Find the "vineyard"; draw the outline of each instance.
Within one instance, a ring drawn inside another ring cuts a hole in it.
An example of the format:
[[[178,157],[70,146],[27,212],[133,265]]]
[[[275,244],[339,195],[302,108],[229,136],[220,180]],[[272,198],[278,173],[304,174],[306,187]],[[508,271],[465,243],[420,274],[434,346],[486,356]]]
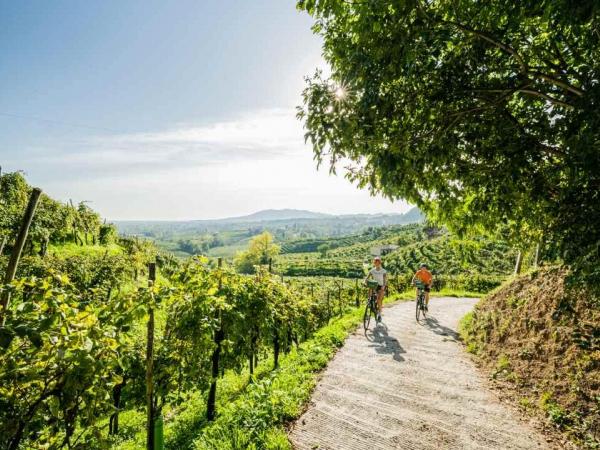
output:
[[[600,449],[600,0],[549,0],[534,2],[322,0],[269,1],[258,4],[209,1],[185,2],[5,2],[1,6],[3,41],[0,184],[0,450],[277,450],[437,448]]]
[[[389,294],[396,295],[410,290],[412,270],[422,259],[430,263],[437,275],[434,287],[485,291],[495,287],[510,270],[514,255],[507,245],[487,240],[457,242],[445,231],[419,224],[368,229],[356,235],[285,242],[279,247],[264,233],[249,241],[270,246],[246,261],[252,269],[245,275],[223,260],[198,256],[183,260],[158,250],[150,240],[118,236],[112,225],[103,223],[98,215],[82,203],[79,207],[54,201],[42,194],[12,279],[7,277],[0,287],[3,304],[0,333],[0,447],[14,450],[22,448],[141,448],[151,439],[164,439],[166,448],[223,448],[224,442],[272,443],[286,440],[282,426],[298,414],[310,391],[313,371],[323,366],[357,318],[365,291],[362,281],[373,247],[394,244],[398,248],[384,258],[389,272]],[[8,273],[15,253],[19,253],[20,221],[33,190],[18,173],[2,176],[0,271]],[[273,387],[285,381],[285,396]],[[273,398],[279,398],[280,406],[273,406]]]
[[[27,448],[140,448],[160,430],[168,448],[212,448],[224,438],[215,436],[219,421],[236,419],[230,410],[224,418],[219,412],[240,397],[268,387],[286,372],[279,366],[300,363],[308,372],[328,361],[323,355],[341,343],[340,317],[346,317],[364,294],[364,286],[333,279],[283,279],[262,267],[252,275],[237,274],[231,267],[199,256],[183,262],[158,252],[149,241],[114,236],[110,243],[100,238],[101,225],[83,228],[72,207],[43,197],[22,250],[15,278],[0,284],[0,295],[6,307],[1,309],[0,346],[0,448],[12,449]],[[18,246],[20,210],[33,191],[20,176],[8,175],[1,177],[3,191],[19,195],[2,197],[3,248],[12,257],[0,256],[0,270],[6,271]],[[270,421],[235,427],[251,442],[277,438],[277,428],[290,418],[289,408],[300,408],[301,400],[294,399]],[[40,221],[50,204],[60,213],[52,220]],[[308,396],[310,376],[303,381]],[[148,410],[152,418],[146,430]]]
[[[229,372],[254,374],[258,365],[269,365],[269,370],[278,368],[280,355],[287,354],[335,317],[344,315],[360,294],[356,287],[328,286],[292,282],[285,284],[262,270],[255,276],[241,276],[226,268],[210,269],[206,260],[196,259],[154,285],[130,293],[111,295],[112,284],[90,289],[80,289],[66,277],[57,274],[46,278],[24,278],[3,287],[2,293],[10,292],[12,298],[1,337],[2,385],[9,387],[2,392],[2,449],[49,445],[54,448],[93,448],[121,438],[119,415],[125,413],[129,421],[140,421],[144,414],[134,412],[144,406],[145,362],[143,327],[150,309],[156,310],[153,396],[157,417],[163,413],[174,419],[167,423],[167,442],[178,439],[177,420],[190,397],[207,397],[206,416],[196,418],[201,422],[215,418],[217,381]],[[109,416],[109,434],[103,433]]]
[[[392,279],[397,280],[397,290],[401,292],[409,288],[412,275],[418,267],[419,263],[426,262],[435,274],[434,289],[439,290],[444,288],[461,289],[476,292],[486,292],[496,287],[513,271],[517,252],[502,240],[482,237],[474,239],[458,239],[446,231],[418,224],[394,227],[377,230],[379,234],[367,233],[340,239],[294,242],[282,245],[282,254],[277,259],[276,271],[287,276],[300,277],[329,276],[347,278],[363,278],[370,267],[372,250],[385,245],[396,245],[397,249],[384,256],[384,266],[392,275]],[[530,260],[532,255],[528,252],[525,266],[533,264]],[[311,246],[319,250],[308,252]],[[304,244],[310,241],[310,246]]]

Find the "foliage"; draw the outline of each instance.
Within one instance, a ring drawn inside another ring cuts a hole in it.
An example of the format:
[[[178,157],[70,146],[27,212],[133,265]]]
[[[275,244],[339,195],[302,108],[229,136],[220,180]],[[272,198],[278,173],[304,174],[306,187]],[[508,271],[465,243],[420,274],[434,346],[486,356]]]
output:
[[[143,239],[123,237],[119,239],[119,244],[123,249],[124,253],[129,261],[134,274],[134,279],[137,281],[141,272],[144,270],[148,263],[156,257],[156,250],[154,245],[151,241]]]
[[[475,292],[487,292],[496,287],[513,271],[516,253],[502,237],[482,237],[460,239],[444,230],[433,230],[426,225],[407,225],[409,226],[384,228],[378,230],[377,236],[370,234],[357,235],[361,240],[353,236],[334,239],[336,248],[329,251],[325,258],[316,252],[310,253],[285,253],[277,257],[274,267],[277,272],[286,276],[329,276],[361,279],[365,276],[365,269],[371,265],[370,257],[371,251],[379,246],[393,243],[400,244],[399,248],[383,256],[384,266],[390,273],[390,284],[395,292],[402,292],[410,288],[411,278],[421,262],[426,262],[434,272],[435,277],[434,287],[436,291],[446,288],[456,290],[465,290]],[[533,252],[527,252],[524,259],[523,268],[531,267]]]
[[[310,340],[302,344],[294,351],[284,358],[279,369],[260,381],[249,386],[237,400],[228,404],[220,417],[215,423],[204,429],[194,445],[198,449],[235,449],[239,448],[274,449],[290,448],[283,425],[301,414],[303,405],[308,401],[311,392],[316,382],[317,372],[325,366],[338,347],[342,345],[347,333],[355,327],[360,317],[360,310],[356,310],[333,322],[321,330]]]
[[[128,345],[126,335],[122,333],[142,311],[131,297],[111,300],[81,297],[76,288],[63,277],[20,280],[2,288],[1,293],[11,292],[12,296],[11,306],[6,312],[6,325],[0,329],[0,437],[1,448],[16,449],[26,440],[54,448],[87,448],[89,441],[102,438],[95,424],[98,416],[111,410],[108,393],[110,388],[121,381],[116,373],[123,347]]]
[[[39,253],[42,257],[46,255],[49,244],[63,244],[69,242],[81,245],[89,245],[96,244],[100,239],[103,245],[108,245],[114,241],[116,234],[115,228],[111,225],[101,225],[100,216],[83,202],[79,203],[76,208],[72,203],[64,204],[54,200],[42,193],[30,229],[29,236],[25,249],[25,254]],[[0,176],[0,242],[4,236],[8,239],[8,246],[12,245],[21,224],[21,220],[27,205],[31,189],[22,175],[18,172],[4,174]]]
[[[347,178],[387,197],[406,199],[459,232],[475,229],[495,230],[498,224],[507,224],[512,239],[528,244],[540,240],[557,249],[564,260],[598,281],[600,229],[600,148],[600,85],[597,80],[600,72],[600,8],[595,0],[576,1],[556,0],[542,2],[493,0],[484,7],[472,0],[446,1],[370,1],[299,0],[297,6],[315,17],[314,31],[322,36],[324,55],[333,72],[329,80],[318,73],[308,80],[299,117],[303,120],[319,164],[328,158],[333,171],[340,160],[353,162]]]
[[[99,228],[98,236],[99,244],[105,246],[110,245],[116,242],[118,237],[118,233],[115,225],[111,224],[102,224]]]
[[[245,251],[238,254],[235,262],[236,268],[243,273],[253,273],[255,266],[269,264],[273,257],[280,253],[280,247],[273,242],[273,236],[268,232],[264,232],[250,239],[249,248]]]

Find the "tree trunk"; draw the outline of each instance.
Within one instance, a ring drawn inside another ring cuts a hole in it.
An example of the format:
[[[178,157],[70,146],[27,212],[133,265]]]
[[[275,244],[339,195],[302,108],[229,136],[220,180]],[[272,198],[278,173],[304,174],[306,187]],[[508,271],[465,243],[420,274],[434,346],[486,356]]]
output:
[[[3,253],[3,252],[7,239],[7,237],[5,236],[3,236],[0,242],[0,257]]]

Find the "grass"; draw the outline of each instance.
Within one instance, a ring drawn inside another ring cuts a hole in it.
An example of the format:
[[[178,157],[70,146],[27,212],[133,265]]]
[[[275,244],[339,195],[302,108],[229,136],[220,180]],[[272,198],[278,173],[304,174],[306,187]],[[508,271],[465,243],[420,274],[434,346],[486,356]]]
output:
[[[285,449],[291,448],[284,428],[285,424],[299,417],[313,390],[319,371],[325,367],[347,336],[361,322],[362,308],[354,309],[342,316],[331,320],[330,324],[322,328],[311,338],[292,350],[289,354],[280,356],[280,367],[272,371],[273,362],[270,357],[262,361],[251,380],[247,370],[240,373],[229,371],[218,383],[217,406],[217,419],[211,423],[206,422],[206,394],[199,391],[188,393],[184,401],[177,406],[168,407],[163,412],[165,419],[165,448],[181,450],[190,449]],[[132,410],[120,414],[121,432],[119,437],[111,442],[113,448],[124,450],[142,449],[145,445],[144,412]]]
[[[59,245],[51,244],[48,249],[48,254],[55,255],[66,258],[76,256],[86,255],[93,256],[103,256],[107,251],[111,255],[121,254],[123,251],[119,245],[113,244],[107,246],[99,245],[91,245],[81,246],[74,243],[68,243]]]
[[[265,359],[258,367],[251,383],[247,370],[241,373],[227,372],[218,385],[217,419],[211,423],[206,422],[206,395],[200,391],[188,393],[181,405],[165,409],[165,444],[167,449],[225,450],[242,449],[291,449],[285,429],[286,425],[300,416],[313,391],[320,371],[324,369],[348,335],[361,322],[363,310],[363,305],[332,321],[322,328],[310,339],[280,358],[280,367],[271,372],[272,358]],[[143,411],[128,411],[121,415],[121,436],[112,443],[114,449],[131,450],[143,448],[145,444],[144,415]],[[385,298],[385,304],[414,300],[414,291],[409,291]],[[444,291],[435,295],[454,296],[464,296],[464,292]]]
[[[284,427],[285,424],[300,416],[304,406],[308,401],[316,382],[318,374],[327,364],[344,341],[349,332],[357,326],[361,318],[361,309],[356,309],[340,318],[334,320],[315,334],[313,338],[305,342],[282,359],[280,368],[257,382],[252,384],[234,401],[221,410],[217,420],[205,428],[194,443],[194,448],[199,450],[268,449],[291,449]]]
[[[431,298],[441,297],[472,298],[479,298],[484,296],[486,294],[475,292],[457,289],[445,288],[439,291],[432,291],[430,294]],[[393,301],[402,300],[406,301],[415,300],[416,294],[414,289],[408,290],[385,299],[383,303],[388,303]]]

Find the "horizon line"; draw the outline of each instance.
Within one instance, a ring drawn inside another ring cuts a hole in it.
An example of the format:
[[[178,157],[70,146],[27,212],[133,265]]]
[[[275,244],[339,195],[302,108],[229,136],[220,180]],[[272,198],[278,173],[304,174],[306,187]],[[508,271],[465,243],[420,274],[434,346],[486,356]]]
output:
[[[332,218],[337,217],[362,215],[363,216],[380,216],[403,215],[417,207],[413,205],[409,205],[409,208],[403,212],[379,212],[373,213],[363,212],[352,212],[335,214],[305,209],[289,208],[282,208],[278,209],[274,208],[263,209],[247,214],[214,218],[199,219],[195,218],[181,219],[126,219],[106,218],[107,222],[182,222],[219,221],[235,219],[242,219],[262,212],[271,211],[299,211],[317,214],[321,214]],[[256,220],[256,222],[274,220],[309,219],[318,219],[317,217],[313,218],[292,217],[288,219],[266,219]]]

